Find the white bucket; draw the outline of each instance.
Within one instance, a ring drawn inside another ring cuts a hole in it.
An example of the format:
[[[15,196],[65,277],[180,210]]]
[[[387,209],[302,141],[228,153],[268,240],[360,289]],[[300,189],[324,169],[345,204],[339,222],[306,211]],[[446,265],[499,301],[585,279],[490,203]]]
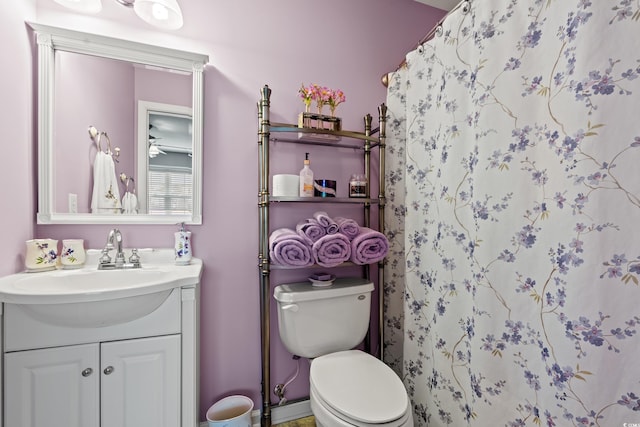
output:
[[[240,395],[233,395],[220,400],[210,407],[206,415],[209,427],[252,427],[251,414],[253,407],[253,401],[248,397]]]

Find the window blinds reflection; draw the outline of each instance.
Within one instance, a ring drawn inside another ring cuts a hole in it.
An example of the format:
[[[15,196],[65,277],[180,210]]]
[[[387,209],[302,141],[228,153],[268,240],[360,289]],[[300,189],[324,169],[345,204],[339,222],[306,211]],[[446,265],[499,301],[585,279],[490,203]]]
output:
[[[192,175],[190,170],[183,170],[160,167],[154,167],[149,171],[148,180],[148,213],[154,215],[181,214],[187,214],[192,212],[192,183],[193,185]]]

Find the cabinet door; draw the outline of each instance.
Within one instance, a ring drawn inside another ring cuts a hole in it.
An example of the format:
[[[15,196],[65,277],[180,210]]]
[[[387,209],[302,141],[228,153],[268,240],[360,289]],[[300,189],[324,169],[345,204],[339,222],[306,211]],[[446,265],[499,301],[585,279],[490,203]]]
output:
[[[101,347],[101,394],[102,398],[101,427],[175,427],[180,425],[180,335],[167,336],[103,343]]]
[[[38,427],[99,427],[99,373],[98,371],[99,349],[98,344],[82,345],[16,352],[5,354],[5,426]]]

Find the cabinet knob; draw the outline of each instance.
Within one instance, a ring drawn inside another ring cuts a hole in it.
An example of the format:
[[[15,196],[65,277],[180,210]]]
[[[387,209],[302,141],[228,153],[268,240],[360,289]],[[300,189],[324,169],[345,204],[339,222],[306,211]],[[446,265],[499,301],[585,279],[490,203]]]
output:
[[[92,368],[87,368],[82,371],[82,375],[83,377],[87,377],[91,375],[93,372]]]
[[[103,372],[104,372],[105,375],[110,375],[114,370],[115,369],[111,366],[109,366],[105,368]]]

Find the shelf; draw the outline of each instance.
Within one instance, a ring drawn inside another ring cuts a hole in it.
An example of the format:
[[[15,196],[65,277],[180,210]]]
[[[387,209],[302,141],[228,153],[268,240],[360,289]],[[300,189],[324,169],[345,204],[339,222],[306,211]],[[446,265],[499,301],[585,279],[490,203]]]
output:
[[[314,264],[310,266],[301,267],[285,266],[277,264],[269,264],[271,270],[293,270],[314,269],[318,268],[323,269],[331,269],[349,267],[362,267],[362,266],[349,261],[348,262],[344,262],[340,264],[333,267],[325,267],[318,264]]]
[[[301,113],[297,124],[270,122],[270,104],[271,90],[266,84],[261,91],[261,97],[258,107],[258,212],[259,226],[258,277],[260,288],[261,329],[262,349],[262,397],[263,407],[261,427],[271,427],[271,405],[272,385],[269,376],[272,361],[267,357],[271,352],[271,293],[272,287],[271,274],[275,271],[276,278],[285,275],[287,270],[298,270],[297,275],[323,270],[350,275],[360,268],[357,276],[370,278],[372,265],[375,269],[379,291],[384,285],[384,261],[371,264],[360,265],[350,261],[344,262],[332,267],[324,267],[316,263],[303,267],[273,264],[271,259],[270,236],[273,224],[270,219],[275,216],[282,220],[288,220],[282,213],[312,209],[323,211],[334,210],[348,216],[357,215],[368,228],[375,229],[384,234],[385,198],[383,182],[375,192],[367,190],[368,197],[348,197],[346,191],[343,197],[315,197],[271,196],[270,158],[285,153],[318,146],[336,150],[336,156],[346,156],[348,161],[355,164],[360,157],[364,166],[364,174],[368,183],[384,178],[386,152],[385,148],[387,109],[383,103],[378,108],[378,127],[373,128],[371,114],[363,116],[363,127],[358,131],[343,130],[340,119],[318,115]],[[384,349],[383,331],[384,293],[380,291],[377,296],[379,318],[377,330],[370,325],[367,336],[364,341],[364,349],[371,352],[372,344],[379,349]],[[372,159],[378,159],[379,170],[374,174],[371,165]],[[373,210],[377,212],[377,226],[370,223]],[[295,222],[291,221],[289,229],[294,229]],[[350,152],[343,149],[358,150]],[[378,343],[371,343],[373,338]],[[295,191],[288,194],[299,194]]]
[[[301,197],[279,196],[269,196],[269,202],[274,202],[278,203],[282,202],[291,203],[320,203],[343,204],[361,204],[365,203],[374,204],[378,204],[380,200],[369,198],[359,198],[337,197]]]
[[[307,128],[302,128],[292,124],[278,123],[272,123],[269,127],[269,131],[272,133],[291,133],[310,134],[308,135],[316,134],[333,135],[348,138],[357,139],[363,141],[368,141],[372,143],[372,147],[379,145],[379,138],[372,135],[367,135],[361,132],[347,131],[335,131],[323,129]],[[301,142],[319,145],[346,146],[337,141],[328,143],[329,142],[299,139],[273,138],[280,141],[287,142]],[[361,148],[363,147],[357,144],[356,148]]]
[[[345,143],[338,141],[324,141],[305,139],[277,138],[270,138],[269,142],[275,143],[277,142],[310,145],[323,146],[329,146],[335,148],[346,148],[362,150],[366,147],[361,144]],[[375,144],[371,144],[370,147],[375,148],[381,144],[377,143]]]

